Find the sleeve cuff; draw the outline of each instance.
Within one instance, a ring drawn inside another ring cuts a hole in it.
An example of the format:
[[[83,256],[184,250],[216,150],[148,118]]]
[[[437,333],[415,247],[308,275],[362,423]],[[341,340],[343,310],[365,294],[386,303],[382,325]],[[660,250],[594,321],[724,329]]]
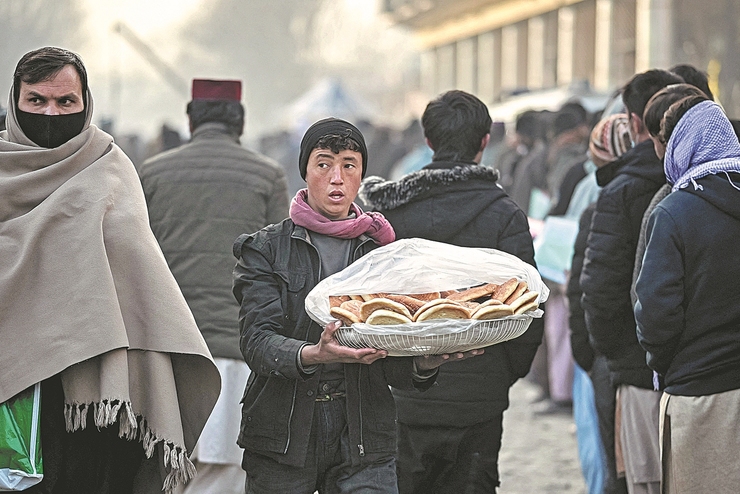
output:
[[[296,363],[298,368],[301,373],[309,375],[315,373],[320,365],[318,364],[309,366],[305,366],[302,364],[301,357],[302,349],[309,344],[306,343],[300,347],[297,353],[296,359]]]

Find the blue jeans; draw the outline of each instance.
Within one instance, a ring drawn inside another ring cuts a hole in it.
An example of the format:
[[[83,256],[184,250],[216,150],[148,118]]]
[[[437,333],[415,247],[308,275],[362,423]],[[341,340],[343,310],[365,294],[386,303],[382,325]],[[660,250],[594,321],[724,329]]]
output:
[[[315,406],[307,457],[304,467],[295,467],[281,464],[272,459],[245,449],[242,466],[247,471],[246,494],[271,494],[275,493],[312,494],[317,491],[321,494],[398,494],[395,458],[391,457],[372,465],[352,466],[344,399],[338,399],[333,401],[317,402]]]

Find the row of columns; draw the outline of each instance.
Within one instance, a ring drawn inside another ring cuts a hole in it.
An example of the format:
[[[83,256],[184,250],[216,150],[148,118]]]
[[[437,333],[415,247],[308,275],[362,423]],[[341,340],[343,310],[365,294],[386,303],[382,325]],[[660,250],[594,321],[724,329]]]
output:
[[[489,103],[496,101],[503,92],[522,88],[535,89],[564,85],[576,80],[588,80],[596,90],[607,92],[624,83],[632,74],[654,67],[666,67],[671,64],[673,27],[672,10],[673,0],[585,0],[555,10],[424,51],[421,56],[421,89],[428,94],[435,94],[454,88],[474,93]]]

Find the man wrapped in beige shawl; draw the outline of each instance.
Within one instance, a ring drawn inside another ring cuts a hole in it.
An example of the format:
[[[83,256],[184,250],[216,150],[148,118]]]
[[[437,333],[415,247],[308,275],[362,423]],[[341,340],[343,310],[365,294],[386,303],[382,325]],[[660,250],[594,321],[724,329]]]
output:
[[[67,433],[89,428],[117,428],[119,438],[140,442],[146,457],[158,459],[159,468],[141,469],[134,483],[135,492],[170,491],[196,474],[188,457],[217,399],[221,380],[203,339],[149,227],[145,199],[134,166],[109,135],[90,124],[94,106],[82,66],[85,121],[80,133],[56,147],[41,147],[26,135],[19,121],[18,86],[25,81],[16,77],[9,99],[6,131],[0,132],[0,390],[0,403],[40,381],[61,377]],[[43,48],[24,56],[43,54],[77,56],[56,48]],[[42,455],[44,444],[44,431],[42,423]]]

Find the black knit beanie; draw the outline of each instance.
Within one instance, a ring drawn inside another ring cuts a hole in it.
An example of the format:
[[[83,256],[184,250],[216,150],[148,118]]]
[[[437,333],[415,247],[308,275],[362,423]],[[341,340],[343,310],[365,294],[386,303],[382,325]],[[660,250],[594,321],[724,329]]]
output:
[[[299,164],[299,170],[302,178],[305,180],[309,155],[322,137],[329,135],[337,135],[351,138],[358,143],[360,147],[359,151],[362,157],[362,177],[364,178],[367,168],[367,147],[362,133],[352,124],[344,120],[331,117],[316,122],[306,131],[300,145]]]

